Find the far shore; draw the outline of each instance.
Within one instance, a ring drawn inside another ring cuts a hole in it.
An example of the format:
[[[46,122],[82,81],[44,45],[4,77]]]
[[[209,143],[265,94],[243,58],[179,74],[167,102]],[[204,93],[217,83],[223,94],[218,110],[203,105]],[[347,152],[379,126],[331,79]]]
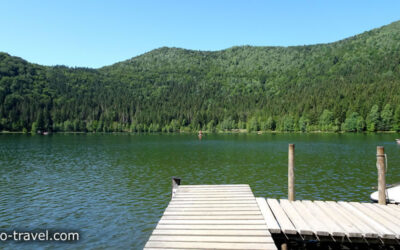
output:
[[[362,132],[350,132],[340,131],[336,132],[330,131],[308,131],[304,132],[300,131],[255,131],[249,132],[245,129],[232,129],[234,130],[218,131],[202,131],[203,134],[256,134],[260,135],[265,134],[375,134],[379,133],[392,134],[400,133],[396,131],[380,131],[370,132],[366,131]],[[127,131],[113,132],[88,132],[76,131],[78,132],[70,131],[65,132],[61,131],[56,132],[51,132],[48,134],[198,134],[198,132],[194,131],[165,132],[131,132]],[[17,134],[38,135],[42,134],[36,133],[17,131],[0,131],[0,134]]]

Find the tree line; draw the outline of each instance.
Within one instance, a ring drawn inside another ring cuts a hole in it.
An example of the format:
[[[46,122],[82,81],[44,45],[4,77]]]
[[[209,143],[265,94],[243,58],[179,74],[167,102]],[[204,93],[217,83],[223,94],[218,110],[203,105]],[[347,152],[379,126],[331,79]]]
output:
[[[263,47],[241,46],[219,51],[197,51],[174,48],[160,48],[131,59],[98,69],[57,66],[49,67],[30,63],[20,58],[0,52],[0,130],[34,132],[38,131],[129,132],[168,132],[205,130],[211,132],[244,129],[251,131],[333,131],[359,132],[368,131],[399,131],[400,123],[400,22],[396,22],[334,43],[305,46],[283,47]]]

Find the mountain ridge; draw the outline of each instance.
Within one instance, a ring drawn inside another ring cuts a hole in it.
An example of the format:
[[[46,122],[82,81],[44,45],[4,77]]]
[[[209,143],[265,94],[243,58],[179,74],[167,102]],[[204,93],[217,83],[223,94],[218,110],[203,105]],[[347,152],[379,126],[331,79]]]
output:
[[[259,130],[305,131],[316,130],[342,131],[387,130],[398,130],[400,119],[400,20],[387,25],[333,43],[298,46],[237,46],[217,51],[200,51],[177,48],[162,47],[124,61],[96,69],[79,67],[73,68],[62,66],[45,66],[30,63],[20,58],[0,52],[0,129],[18,131],[24,130],[85,131],[168,131],[205,129],[213,131],[246,128],[250,131]],[[379,116],[372,126],[369,118],[376,105]],[[384,121],[382,114],[384,110],[391,114],[388,121]]]

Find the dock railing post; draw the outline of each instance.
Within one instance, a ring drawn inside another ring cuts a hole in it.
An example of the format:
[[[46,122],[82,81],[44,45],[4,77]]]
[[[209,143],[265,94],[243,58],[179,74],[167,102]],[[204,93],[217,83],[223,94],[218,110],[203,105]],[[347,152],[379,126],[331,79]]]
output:
[[[181,178],[176,177],[172,177],[172,187],[171,194],[171,198],[173,197],[176,191],[176,190],[180,184],[181,182]]]
[[[288,197],[289,201],[294,201],[295,199],[295,186],[294,188],[295,182],[295,178],[294,167],[295,169],[294,162],[294,155],[295,145],[293,144],[289,144],[288,157]]]
[[[378,178],[378,203],[384,205],[386,205],[386,190],[385,171],[386,173],[385,166],[385,160],[384,147],[382,146],[377,146],[377,158]]]

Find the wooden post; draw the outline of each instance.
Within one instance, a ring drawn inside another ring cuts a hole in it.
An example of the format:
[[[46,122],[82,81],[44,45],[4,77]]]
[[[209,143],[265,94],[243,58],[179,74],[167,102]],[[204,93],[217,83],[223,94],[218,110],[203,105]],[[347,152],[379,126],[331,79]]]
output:
[[[287,243],[282,243],[281,246],[281,250],[288,250],[288,248]]]
[[[385,171],[385,160],[384,147],[382,146],[378,146],[377,149],[377,157],[378,177],[378,200],[379,204],[387,205],[386,204],[386,195],[385,188],[386,190]]]
[[[172,186],[171,199],[174,195],[176,190],[177,189],[181,182],[181,178],[176,177],[172,177]]]
[[[294,188],[295,183],[294,164],[294,155],[295,145],[293,144],[289,144],[288,161],[288,197],[289,201],[294,201],[295,199],[295,186]]]

